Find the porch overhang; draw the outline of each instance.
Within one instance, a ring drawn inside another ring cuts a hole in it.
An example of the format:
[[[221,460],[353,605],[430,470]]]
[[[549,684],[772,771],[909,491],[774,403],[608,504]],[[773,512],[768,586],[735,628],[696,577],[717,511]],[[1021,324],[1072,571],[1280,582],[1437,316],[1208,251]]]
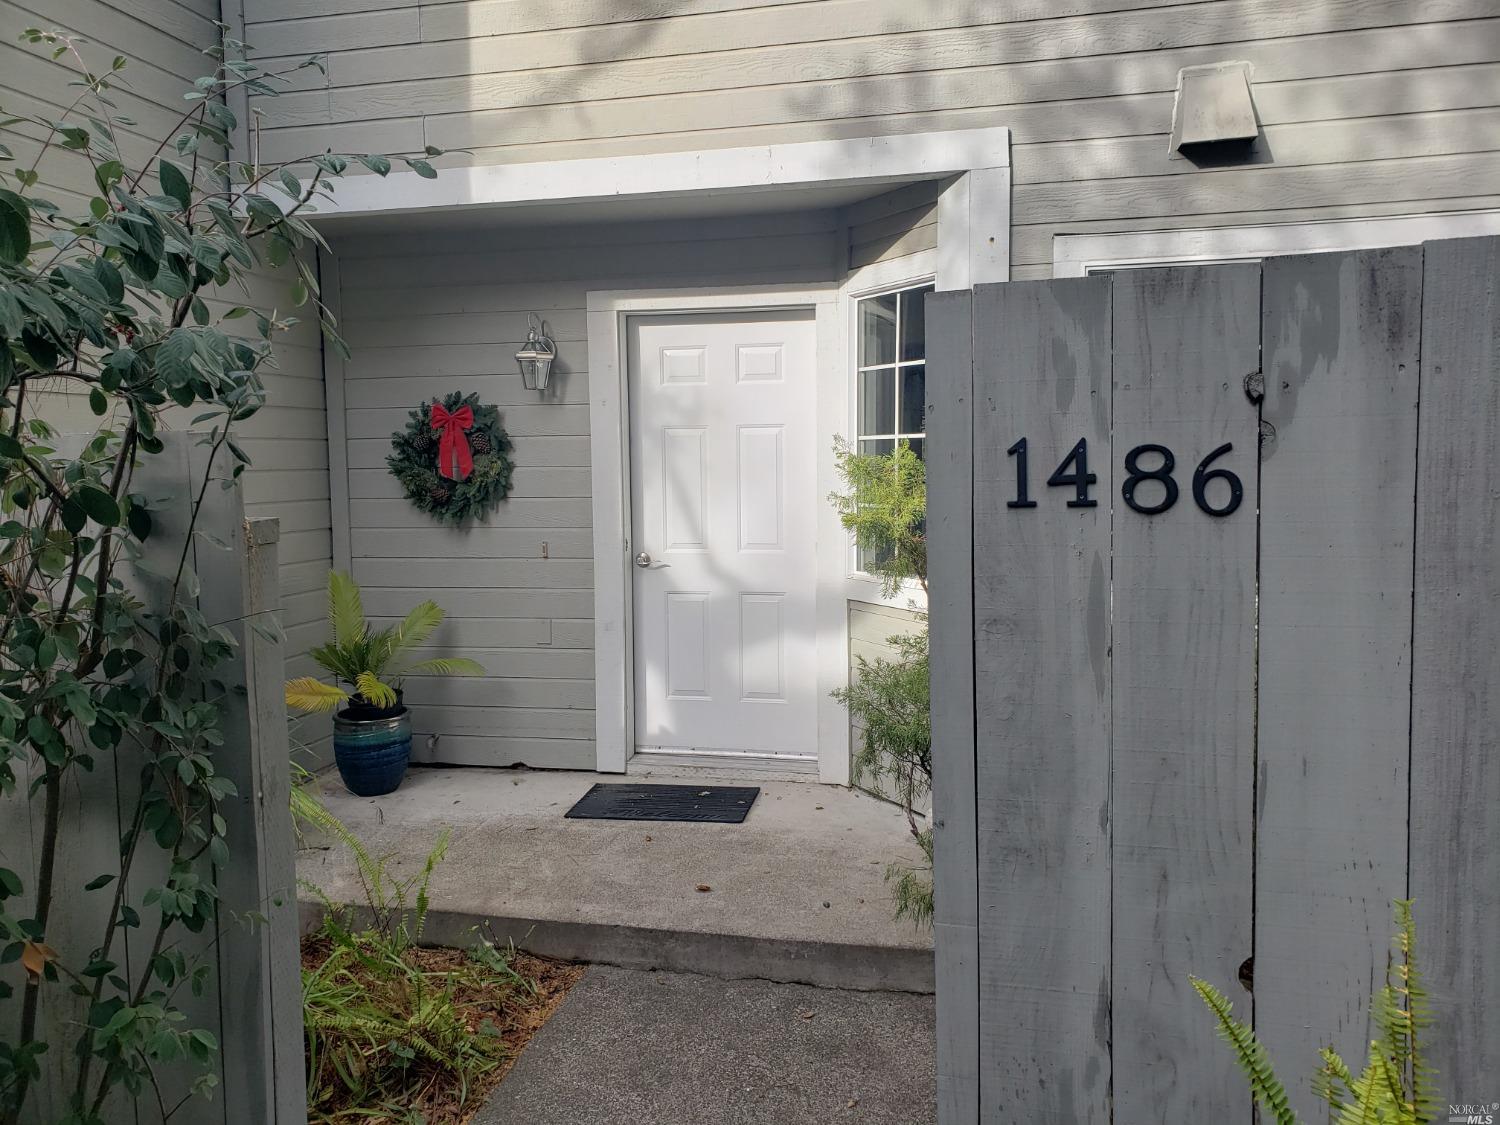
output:
[[[912,181],[960,175],[974,170],[1009,167],[1009,129],[1002,127],[973,129],[561,161],[449,168],[431,180],[411,171],[394,171],[385,177],[362,176],[341,180],[335,201],[320,203],[319,222],[355,216],[472,208],[581,204],[716,195],[735,196],[813,188],[884,188]]]
[[[310,218],[331,235],[350,235],[387,225],[393,217],[419,215],[440,221],[482,221],[487,225],[647,220],[659,218],[695,219],[801,209],[842,207],[917,180],[947,180],[939,202],[938,288],[961,288],[978,283],[1009,279],[1010,129],[1003,127],[970,129],[616,157],[443,169],[434,180],[407,170],[346,178]]]

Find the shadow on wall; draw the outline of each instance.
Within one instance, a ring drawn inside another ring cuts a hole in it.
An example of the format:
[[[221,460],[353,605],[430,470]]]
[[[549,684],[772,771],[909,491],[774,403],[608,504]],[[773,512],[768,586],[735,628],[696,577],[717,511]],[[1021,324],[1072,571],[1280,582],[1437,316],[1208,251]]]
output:
[[[1014,130],[1019,187],[1049,206],[1047,185],[1229,171],[1248,165],[1310,166],[1460,155],[1500,148],[1500,117],[1493,113],[1493,48],[1477,26],[1423,21],[1419,9],[1201,5],[1187,13],[1154,0],[1126,12],[1104,11],[1101,0],[1022,0],[997,17],[994,6],[977,0],[822,0],[810,4],[743,0],[743,7],[704,12],[688,0],[589,0],[385,6],[390,0],[351,0],[343,13],[302,18],[294,0],[247,0],[248,38],[269,58],[326,50],[330,74],[298,76],[303,85],[265,108],[265,155],[287,157],[311,145],[416,152],[426,144],[474,150],[450,162],[495,163],[885,134],[1003,124]],[[1263,134],[1244,159],[1174,160],[1166,152],[1177,69],[1229,58],[1251,61]],[[1195,175],[1166,192],[1129,184],[1097,201],[1115,215],[1208,214],[1256,207],[1237,177]],[[1347,198],[1366,168],[1313,176],[1292,206],[1318,206]],[[1393,198],[1370,185],[1370,202]],[[1062,197],[1050,222],[1067,217]]]

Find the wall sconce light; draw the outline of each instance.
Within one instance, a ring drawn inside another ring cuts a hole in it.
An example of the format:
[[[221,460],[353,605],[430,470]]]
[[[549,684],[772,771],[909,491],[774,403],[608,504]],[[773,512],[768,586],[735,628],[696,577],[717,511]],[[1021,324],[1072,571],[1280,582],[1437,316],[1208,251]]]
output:
[[[536,323],[529,326],[527,339],[521,350],[515,354],[524,387],[529,390],[545,390],[548,384],[552,366],[556,356],[556,347],[551,338],[539,331]]]

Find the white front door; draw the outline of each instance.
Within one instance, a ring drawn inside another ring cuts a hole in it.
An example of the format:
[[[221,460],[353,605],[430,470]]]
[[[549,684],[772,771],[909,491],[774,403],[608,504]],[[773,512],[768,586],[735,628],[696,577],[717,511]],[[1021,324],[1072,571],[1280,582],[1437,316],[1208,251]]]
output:
[[[816,629],[815,330],[812,310],[637,317],[628,321],[631,428],[635,749],[639,750],[714,751],[816,757]]]

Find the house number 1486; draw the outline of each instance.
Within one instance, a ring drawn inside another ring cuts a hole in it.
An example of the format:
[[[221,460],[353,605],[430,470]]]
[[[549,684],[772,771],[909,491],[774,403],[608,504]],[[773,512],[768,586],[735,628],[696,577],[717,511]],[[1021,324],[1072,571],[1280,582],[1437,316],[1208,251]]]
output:
[[[1131,449],[1124,457],[1125,476],[1121,488],[1122,498],[1127,506],[1141,514],[1154,515],[1165,512],[1175,504],[1179,495],[1179,487],[1172,475],[1176,465],[1175,453],[1163,444],[1146,443]],[[1243,498],[1243,486],[1239,477],[1229,468],[1210,466],[1220,457],[1232,451],[1232,443],[1225,443],[1206,455],[1194,470],[1192,481],[1193,498],[1198,507],[1209,516],[1225,517],[1237,510]],[[1096,507],[1098,502],[1089,495],[1098,475],[1089,471],[1087,439],[1080,439],[1046,480],[1049,487],[1072,487],[1075,496],[1067,501],[1067,507]],[[1006,451],[1016,462],[1016,498],[1006,502],[1009,508],[1035,508],[1038,503],[1030,498],[1028,467],[1028,441],[1023,436]],[[1229,499],[1221,507],[1211,504],[1207,495],[1208,484],[1215,480],[1223,480],[1229,487]],[[1142,495],[1160,497],[1152,502],[1137,496],[1140,485],[1148,483]]]

